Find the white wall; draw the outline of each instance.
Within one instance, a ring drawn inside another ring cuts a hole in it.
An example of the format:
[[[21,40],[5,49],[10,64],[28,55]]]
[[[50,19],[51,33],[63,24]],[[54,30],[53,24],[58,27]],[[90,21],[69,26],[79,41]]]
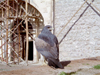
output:
[[[87,11],[86,11],[82,17],[75,25],[63,41],[60,45],[59,48],[60,46],[60,60],[69,60],[85,58],[91,57],[100,56],[100,17],[89,7]],[[55,26],[56,30],[55,28],[56,36],[58,33],[63,27],[74,14],[79,8],[82,4],[83,4],[84,0],[56,0],[55,9]],[[45,25],[48,24],[52,24],[52,17],[51,19],[52,11],[52,0],[31,0],[31,3],[38,8],[38,9],[42,14],[44,18],[44,21]],[[63,31],[58,37],[59,42],[60,41],[64,35],[68,30],[71,26],[77,19],[83,11],[87,6],[86,2],[85,4],[82,8],[75,16]],[[93,3],[100,11],[100,0],[94,0],[94,3]],[[98,12],[100,13],[99,10]],[[88,0],[90,1],[92,0]]]
[[[100,16],[99,16],[89,7],[87,11],[86,11],[82,17],[75,25],[63,41],[60,45],[60,60],[70,60],[84,58],[99,56],[100,56]],[[56,23],[55,26],[56,24],[56,34],[58,34],[63,27],[74,14],[84,2],[84,0],[57,0],[56,3],[56,15],[55,19]],[[61,40],[64,35],[75,21],[77,20],[80,15],[87,6],[87,4],[85,4],[82,8],[75,16],[71,21],[66,27],[63,31],[58,37],[59,41]],[[100,0],[94,0],[94,3],[93,3],[100,11]],[[100,13],[99,10],[98,12]]]

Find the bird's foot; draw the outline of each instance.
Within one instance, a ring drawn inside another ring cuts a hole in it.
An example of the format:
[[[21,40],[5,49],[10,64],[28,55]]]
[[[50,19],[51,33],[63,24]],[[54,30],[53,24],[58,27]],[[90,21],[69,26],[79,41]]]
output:
[[[46,60],[39,60],[39,64],[40,63],[43,65],[47,65],[47,64]]]
[[[44,61],[42,65],[47,65],[46,61],[45,63]]]

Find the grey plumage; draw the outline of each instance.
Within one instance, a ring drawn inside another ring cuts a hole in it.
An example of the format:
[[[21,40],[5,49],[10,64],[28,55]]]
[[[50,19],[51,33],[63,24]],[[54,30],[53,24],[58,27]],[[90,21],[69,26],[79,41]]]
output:
[[[36,38],[35,42],[37,51],[44,56],[47,61],[48,61],[48,65],[51,66],[55,67],[56,68],[63,68],[62,64],[59,62],[59,50],[58,41],[55,35],[52,34],[49,29],[53,28],[52,27],[48,25],[46,26],[45,26],[38,37],[39,38]]]

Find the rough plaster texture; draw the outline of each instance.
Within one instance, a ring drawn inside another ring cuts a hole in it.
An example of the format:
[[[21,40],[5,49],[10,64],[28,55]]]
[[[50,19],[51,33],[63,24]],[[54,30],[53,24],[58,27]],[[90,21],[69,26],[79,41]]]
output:
[[[81,18],[75,25],[63,41],[60,45],[60,60],[69,60],[85,58],[90,57],[100,56],[100,16],[99,16],[89,7]],[[79,8],[79,7],[83,4],[84,0],[56,0],[55,15],[56,15],[55,18],[55,22],[56,34],[58,34],[58,33],[62,28],[74,14]],[[58,37],[59,42],[60,41],[64,35],[75,21],[77,20],[80,15],[87,6],[87,5],[86,3],[70,22],[63,31]],[[100,11],[100,0],[94,0],[94,3],[93,3]],[[100,13],[99,10],[98,12]],[[92,0],[88,0],[90,1]]]

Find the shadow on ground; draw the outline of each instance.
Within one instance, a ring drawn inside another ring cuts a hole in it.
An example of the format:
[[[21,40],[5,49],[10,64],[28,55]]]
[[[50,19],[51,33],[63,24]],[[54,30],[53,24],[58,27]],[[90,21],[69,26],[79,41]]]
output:
[[[71,63],[71,61],[61,61],[61,63],[64,67]]]

